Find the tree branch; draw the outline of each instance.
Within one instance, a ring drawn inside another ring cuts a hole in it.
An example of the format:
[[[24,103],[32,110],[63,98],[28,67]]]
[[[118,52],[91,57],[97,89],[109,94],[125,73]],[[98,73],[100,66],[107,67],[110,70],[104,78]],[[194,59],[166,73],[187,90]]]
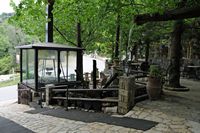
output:
[[[66,38],[62,32],[54,25],[55,30],[63,37],[65,41],[70,43],[76,46],[77,45],[73,42],[72,42]]]

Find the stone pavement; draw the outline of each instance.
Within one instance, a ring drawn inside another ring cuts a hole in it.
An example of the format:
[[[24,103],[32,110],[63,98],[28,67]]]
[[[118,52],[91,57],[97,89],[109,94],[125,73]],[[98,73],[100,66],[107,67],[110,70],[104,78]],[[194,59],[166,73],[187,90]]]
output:
[[[120,132],[129,133],[139,133],[143,131],[127,128],[126,128],[119,126],[110,125],[102,123],[95,122],[91,123],[86,123],[78,121],[71,120],[60,118],[39,114],[32,114],[26,113],[24,112],[33,109],[28,106],[15,103],[11,103],[6,105],[0,106],[0,116],[8,119],[13,121],[18,124],[23,126],[28,129],[38,133],[122,133]]]
[[[164,95],[161,100],[155,101],[151,101],[147,100],[139,103],[128,113],[125,116],[136,118],[138,118],[155,121],[159,123],[159,124],[149,130],[145,131],[145,133],[200,133],[200,110],[198,105],[200,105],[198,100],[195,101],[192,97],[186,96],[188,92],[184,92],[185,95],[183,96],[180,94],[175,96],[173,92],[164,91]],[[111,125],[97,122],[87,123],[79,121],[72,120],[54,117],[53,116],[43,115],[39,113],[37,114],[30,114],[24,112],[34,109],[29,106],[17,104],[16,102],[10,101],[7,103],[0,103],[0,116],[13,121],[18,124],[34,132],[41,133],[140,133],[144,131],[133,129],[127,128],[119,126]],[[191,82],[193,85],[190,94],[195,93],[192,91],[196,91],[200,85],[200,83],[196,81]],[[115,116],[123,117],[119,115],[115,115]],[[198,93],[200,96],[200,89]]]
[[[159,124],[146,132],[150,132],[155,133],[159,132],[174,133],[192,133],[190,132],[199,133],[200,131],[200,82],[191,80],[181,79],[181,85],[185,86],[191,89],[187,92],[180,92],[168,91],[164,90],[164,94],[160,100],[155,101],[151,101],[147,100],[139,103],[128,113],[124,116],[127,116],[135,118],[139,118],[159,122]]]

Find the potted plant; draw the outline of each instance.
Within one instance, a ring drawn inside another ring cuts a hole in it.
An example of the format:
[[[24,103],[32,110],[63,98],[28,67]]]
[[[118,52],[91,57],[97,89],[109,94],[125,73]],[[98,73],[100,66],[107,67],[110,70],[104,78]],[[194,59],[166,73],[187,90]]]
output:
[[[162,73],[160,67],[157,65],[151,65],[149,71],[149,75],[148,79],[147,86],[146,85],[148,95],[150,99],[151,100],[155,100],[159,98],[160,98],[162,86]]]
[[[118,67],[120,62],[118,58],[114,58],[113,61],[113,65],[114,67]]]

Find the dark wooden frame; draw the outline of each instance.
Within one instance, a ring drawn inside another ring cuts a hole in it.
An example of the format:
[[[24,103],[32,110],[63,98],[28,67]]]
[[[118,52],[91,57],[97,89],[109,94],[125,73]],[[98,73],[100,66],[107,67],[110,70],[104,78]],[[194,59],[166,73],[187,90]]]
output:
[[[81,54],[84,49],[77,47],[70,46],[57,44],[51,43],[46,43],[44,44],[36,44],[26,45],[15,47],[20,49],[20,83],[23,84],[22,71],[22,64],[23,50],[33,49],[34,51],[34,69],[35,75],[34,73],[35,81],[35,88],[30,87],[31,86],[25,85],[27,86],[33,89],[37,92],[40,91],[38,87],[38,51],[41,50],[53,50],[57,51],[57,55],[58,61],[57,63],[58,67],[57,71],[58,75],[57,80],[59,84],[60,80],[60,52],[64,51],[68,52],[73,51],[78,52],[76,53],[81,52]],[[67,62],[67,66],[68,68],[68,64]],[[69,55],[68,53],[67,55]]]

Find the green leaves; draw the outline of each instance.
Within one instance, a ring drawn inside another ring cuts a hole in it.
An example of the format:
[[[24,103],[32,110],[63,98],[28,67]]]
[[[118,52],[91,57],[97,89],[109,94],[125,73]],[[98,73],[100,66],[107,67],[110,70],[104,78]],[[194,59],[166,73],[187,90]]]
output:
[[[120,41],[123,46],[119,46],[122,48],[121,51],[125,50],[125,46],[128,37],[130,47],[133,46],[135,41],[136,42],[147,39],[158,44],[161,42],[166,42],[167,39],[163,41],[163,37],[165,39],[166,34],[170,34],[172,28],[171,26],[171,22],[159,23],[153,23],[140,26],[136,26],[133,22],[133,16],[138,14],[158,12],[162,14],[166,10],[175,9],[179,0],[171,1],[173,0],[55,0],[53,12],[54,16],[54,24],[62,33],[67,39],[65,40],[54,28],[54,41],[60,43],[70,43],[65,41],[68,40],[76,44],[76,26],[77,22],[81,22],[82,32],[82,41],[84,48],[91,52],[97,49],[99,50],[99,53],[108,53],[112,54],[112,50],[111,46],[115,40],[115,36],[117,21],[116,19],[119,14],[120,16],[120,21],[119,21],[121,29],[120,33],[121,33]],[[35,35],[39,37],[40,41],[44,42],[45,38],[46,11],[45,13],[46,8],[47,0],[22,0],[18,7],[12,3],[11,3],[15,10],[15,15],[9,21],[17,26],[22,28],[22,30],[31,35]],[[187,4],[189,6],[195,5],[193,3],[199,4],[198,0],[189,0]],[[129,36],[129,32],[132,27],[132,34]],[[147,32],[147,37],[142,35]]]
[[[0,58],[0,74],[8,74],[11,69],[13,66],[12,61],[12,57],[10,56],[5,56],[2,58]]]
[[[0,74],[8,74],[12,67],[16,66],[15,63],[16,50],[15,48],[17,45],[24,44],[32,43],[33,41],[37,41],[37,38],[35,37],[30,36],[23,33],[20,29],[13,26],[9,24],[8,23],[6,19],[1,23],[0,24]],[[0,15],[0,19],[4,16]]]
[[[150,72],[149,73],[150,76],[153,77],[162,77],[162,72],[160,66],[156,65],[151,65],[149,69]]]

